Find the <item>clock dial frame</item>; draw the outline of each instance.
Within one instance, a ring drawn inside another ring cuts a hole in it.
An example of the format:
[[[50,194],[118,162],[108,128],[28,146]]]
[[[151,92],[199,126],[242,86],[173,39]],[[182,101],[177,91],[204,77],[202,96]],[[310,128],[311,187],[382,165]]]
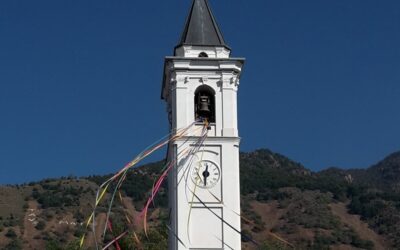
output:
[[[204,189],[208,189],[214,187],[219,181],[221,177],[221,172],[219,167],[215,163],[211,161],[204,160],[196,163],[192,168],[191,174],[191,178],[194,184],[199,187]]]

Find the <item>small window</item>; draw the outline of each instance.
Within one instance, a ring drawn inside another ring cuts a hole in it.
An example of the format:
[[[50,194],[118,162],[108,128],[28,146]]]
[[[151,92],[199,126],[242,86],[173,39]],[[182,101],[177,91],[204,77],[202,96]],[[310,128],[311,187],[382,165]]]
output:
[[[198,57],[207,58],[208,56],[208,54],[204,52],[201,52],[198,56]]]
[[[214,123],[215,121],[215,94],[214,90],[210,87],[206,85],[203,85],[198,88],[197,89],[195,93],[195,119],[198,120],[203,119],[207,119],[209,123]]]

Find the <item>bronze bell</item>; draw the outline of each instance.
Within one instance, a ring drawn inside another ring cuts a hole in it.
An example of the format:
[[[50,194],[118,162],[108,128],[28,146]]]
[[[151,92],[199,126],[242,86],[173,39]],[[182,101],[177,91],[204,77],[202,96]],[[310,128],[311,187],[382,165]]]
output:
[[[198,111],[199,115],[204,116],[205,116],[209,115],[211,111],[210,108],[210,100],[208,96],[200,96],[199,99],[198,107]]]

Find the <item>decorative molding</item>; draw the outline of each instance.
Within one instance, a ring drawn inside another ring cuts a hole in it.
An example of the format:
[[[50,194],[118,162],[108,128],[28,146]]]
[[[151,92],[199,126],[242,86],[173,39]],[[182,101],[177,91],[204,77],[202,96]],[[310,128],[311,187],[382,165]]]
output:
[[[174,77],[171,77],[169,86],[169,88],[170,86],[169,91],[171,91],[176,88],[177,82],[178,82],[175,76],[173,76]]]
[[[207,76],[204,76],[200,77],[200,82],[204,84],[206,84],[208,81],[209,80]]]
[[[230,88],[237,89],[237,88],[239,85],[239,80],[238,75],[234,74],[225,74],[223,73],[221,77],[221,79],[220,84],[219,82],[220,87],[225,88]]]
[[[236,87],[238,87],[240,83],[240,82],[239,78],[235,75],[235,76],[231,78],[231,84],[232,84]]]

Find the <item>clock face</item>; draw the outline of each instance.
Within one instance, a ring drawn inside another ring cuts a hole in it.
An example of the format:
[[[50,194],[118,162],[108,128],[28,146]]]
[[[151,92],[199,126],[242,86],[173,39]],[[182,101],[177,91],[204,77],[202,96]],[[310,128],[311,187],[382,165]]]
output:
[[[209,161],[200,161],[196,163],[196,165],[192,168],[192,172],[191,174],[192,180],[198,187],[203,188],[210,188],[215,186],[218,182],[220,178],[220,170],[218,166],[214,163]]]

